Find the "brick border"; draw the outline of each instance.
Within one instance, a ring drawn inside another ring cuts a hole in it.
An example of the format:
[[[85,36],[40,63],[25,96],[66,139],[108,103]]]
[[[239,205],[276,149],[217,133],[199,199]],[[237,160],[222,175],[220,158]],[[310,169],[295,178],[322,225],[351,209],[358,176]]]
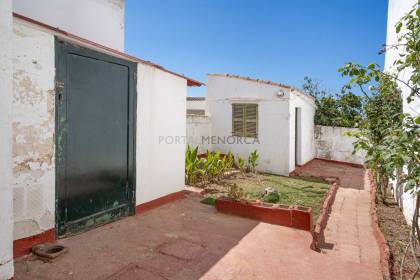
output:
[[[257,202],[237,201],[224,197],[216,198],[215,205],[217,211],[227,214],[230,214],[264,222],[283,226],[295,228],[307,231],[312,231],[312,211],[310,207],[294,206],[290,206],[277,204]]]
[[[301,208],[309,209],[308,211],[300,210],[301,206],[291,206],[268,203],[240,201],[234,201],[228,198],[222,197],[216,199],[215,204],[217,211],[228,214],[231,214],[264,222],[310,231],[313,239],[310,246],[311,250],[320,251],[320,246],[323,241],[323,235],[335,197],[339,187],[339,179],[335,177],[335,180],[329,184],[329,189],[324,200],[321,212],[314,227],[312,225],[312,212],[311,208],[303,207]],[[323,179],[325,178],[314,177],[318,179]]]
[[[376,197],[376,183],[373,177],[372,173],[370,169],[367,169],[368,182],[371,188],[370,192],[371,206],[370,212],[371,216],[373,234],[379,247],[380,253],[380,265],[381,269],[384,279],[391,279],[390,272],[389,262],[390,258],[390,253],[388,245],[386,240],[379,226],[378,222],[376,202],[375,203]]]
[[[331,184],[330,183],[330,188],[324,200],[323,207],[320,215],[318,218],[312,233],[313,240],[310,246],[311,250],[320,251],[320,246],[323,241],[323,233],[327,223],[329,216],[330,211],[335,199],[336,194],[339,186],[339,181],[337,180]]]

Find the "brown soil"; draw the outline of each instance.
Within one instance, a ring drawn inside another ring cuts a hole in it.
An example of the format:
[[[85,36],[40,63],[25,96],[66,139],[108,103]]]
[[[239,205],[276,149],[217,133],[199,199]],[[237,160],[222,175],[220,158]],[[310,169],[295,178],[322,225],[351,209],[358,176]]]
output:
[[[400,274],[401,263],[407,243],[408,244],[410,232],[410,228],[406,222],[402,212],[393,198],[392,197],[387,198],[388,206],[383,204],[382,202],[378,202],[377,209],[378,222],[386,240],[390,250],[390,258],[389,262],[391,279],[401,279],[401,272]],[[415,260],[409,248],[404,260],[403,273],[403,279],[412,279],[416,269]],[[417,255],[420,255],[420,251],[418,247]]]

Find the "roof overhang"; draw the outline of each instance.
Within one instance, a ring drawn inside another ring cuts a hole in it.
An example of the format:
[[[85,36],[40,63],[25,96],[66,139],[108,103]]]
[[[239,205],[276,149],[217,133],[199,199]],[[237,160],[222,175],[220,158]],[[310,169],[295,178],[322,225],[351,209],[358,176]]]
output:
[[[13,12],[13,17],[38,26],[53,32],[56,36],[76,42],[88,47],[92,47],[98,49],[115,56],[126,59],[131,61],[148,65],[159,69],[170,74],[177,76],[186,80],[188,86],[193,87],[197,87],[204,86],[205,84],[196,80],[189,78],[185,76],[166,69],[163,67],[152,62],[144,60],[120,51],[111,48],[92,41],[60,29],[19,14]]]

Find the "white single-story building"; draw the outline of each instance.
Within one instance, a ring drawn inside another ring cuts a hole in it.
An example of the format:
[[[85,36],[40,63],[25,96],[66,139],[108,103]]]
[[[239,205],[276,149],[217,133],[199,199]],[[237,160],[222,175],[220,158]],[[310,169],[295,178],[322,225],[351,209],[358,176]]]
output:
[[[304,164],[315,157],[314,130],[314,116],[316,108],[314,98],[291,86],[273,82],[227,74],[208,74],[206,97],[206,111],[211,120],[209,138],[204,137],[204,145],[210,145],[211,149],[226,153],[232,151],[246,160],[251,151],[257,150],[259,154],[259,161],[258,170],[275,174],[288,175],[298,165]]]
[[[40,0],[36,1],[16,0],[1,0],[0,5],[0,90],[1,94],[0,113],[0,224],[0,279],[7,279],[13,276],[13,258],[27,253],[32,245],[76,233],[97,225],[139,212],[180,196],[184,185],[185,144],[181,143],[169,143],[161,140],[165,136],[184,136],[186,129],[186,95],[188,86],[201,86],[202,83],[165,69],[160,66],[124,53],[124,0],[105,1],[89,0]]]

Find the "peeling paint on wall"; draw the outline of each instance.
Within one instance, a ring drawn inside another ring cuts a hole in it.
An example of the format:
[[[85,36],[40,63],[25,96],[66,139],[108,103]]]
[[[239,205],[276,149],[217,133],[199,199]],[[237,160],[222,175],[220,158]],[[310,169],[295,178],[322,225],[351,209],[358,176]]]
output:
[[[1,139],[0,152],[0,279],[11,279],[14,273],[13,254],[13,208],[12,204],[13,192],[12,185],[11,146],[11,131],[12,97],[12,64],[11,59],[13,45],[11,41],[12,33],[12,0],[2,0],[0,3],[0,44],[1,48],[0,55],[0,93],[1,97],[0,106],[0,135]]]
[[[123,9],[124,7],[124,0],[108,0],[109,3],[114,5],[120,9]]]
[[[54,227],[55,197],[54,133],[55,122],[54,109],[54,86],[55,66],[54,37],[27,24],[14,20],[13,51],[13,99],[12,130],[12,152],[14,183],[14,240],[34,235]]]
[[[364,163],[364,153],[360,152],[353,154],[353,144],[354,138],[346,136],[344,132],[351,131],[355,131],[358,129],[352,128],[336,127],[315,125],[315,133],[316,157],[321,158],[353,163],[362,164]]]

